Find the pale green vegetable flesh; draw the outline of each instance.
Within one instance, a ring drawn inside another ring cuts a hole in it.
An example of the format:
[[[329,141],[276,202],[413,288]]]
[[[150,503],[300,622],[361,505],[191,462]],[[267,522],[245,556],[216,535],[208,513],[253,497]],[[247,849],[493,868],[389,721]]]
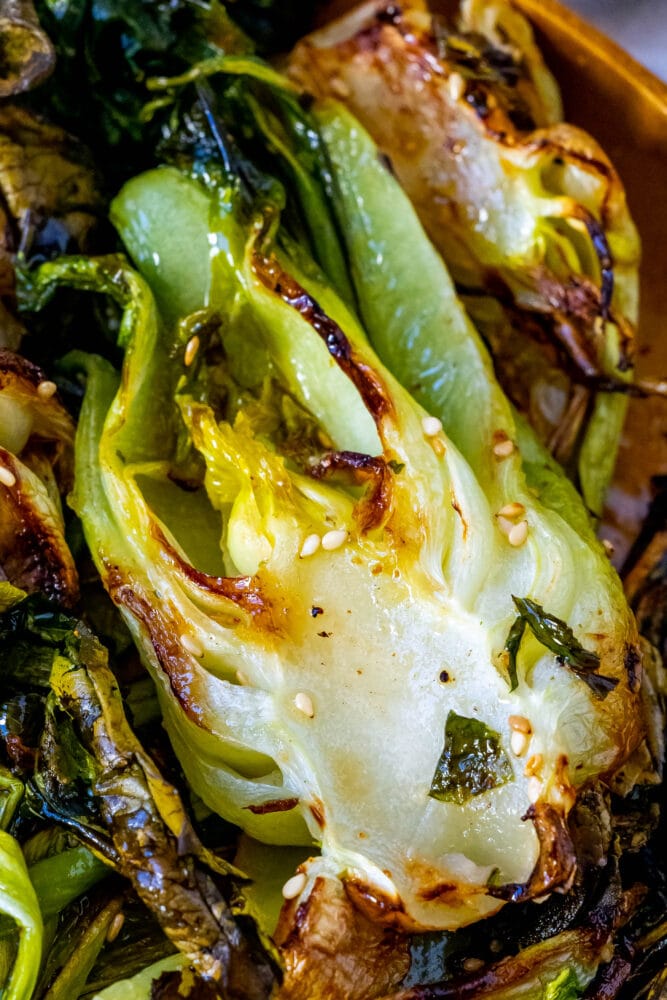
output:
[[[127,353],[121,383],[102,361],[87,360],[88,386],[79,424],[74,502],[104,582],[122,610],[155,678],[167,728],[190,784],[209,806],[264,842],[321,844],[321,857],[308,863],[308,885],[320,874],[337,877],[412,928],[455,928],[497,910],[504,899],[543,894],[571,877],[573,860],[563,821],[580,784],[616,768],[642,737],[622,659],[637,635],[619,584],[597,543],[538,502],[526,485],[520,454],[495,455],[496,429],[515,439],[514,419],[454,302],[447,308],[458,325],[460,350],[492,407],[491,423],[481,419],[476,392],[443,409],[441,429],[377,359],[355,317],[284,254],[274,255],[261,219],[240,220],[232,191],[210,196],[206,219],[191,215],[203,202],[196,187],[186,198],[192,238],[184,268],[194,281],[185,291],[154,270],[184,245],[183,236],[163,224],[180,218],[172,195],[191,182],[167,168],[134,179],[116,200],[112,216],[134,257],[172,316],[192,310],[191,288],[209,289],[199,317],[215,319],[230,363],[221,367],[206,326],[162,321],[148,285],[119,261],[72,261],[43,266],[37,280],[44,287],[63,281],[112,293],[125,307],[121,337]],[[502,781],[461,803],[429,796],[449,712],[483,723],[498,739],[507,768]],[[512,595],[529,597],[570,626],[583,646],[600,656],[600,671],[620,682],[603,702],[531,636],[520,646],[517,689],[510,691],[503,649],[515,616]],[[313,423],[324,443],[311,443],[319,470],[282,447],[287,408]],[[538,777],[525,774],[525,756],[512,752],[512,715],[531,721],[530,755],[542,758]],[[511,501],[522,505],[523,544],[511,544],[498,512]],[[561,838],[556,875],[546,873],[538,833],[549,828]],[[415,228],[410,249],[417,260],[431,252],[424,233]],[[219,568],[207,574],[192,553],[219,551]],[[428,308],[429,328],[413,328],[426,346],[437,327],[438,308]],[[192,496],[209,511],[193,521]],[[225,393],[242,401],[230,411],[220,402]],[[198,329],[193,358],[186,343]]]
[[[42,917],[36,895],[30,881],[26,865],[18,842],[6,832],[0,830],[0,913],[14,921],[19,937],[18,948],[8,982],[0,984],[3,1000],[30,1000],[40,969],[43,930]]]
[[[186,967],[187,961],[183,955],[177,954],[163,959],[146,968],[129,979],[120,980],[95,995],[91,1000],[149,1000],[153,994],[153,984],[159,979],[162,974],[177,971]]]

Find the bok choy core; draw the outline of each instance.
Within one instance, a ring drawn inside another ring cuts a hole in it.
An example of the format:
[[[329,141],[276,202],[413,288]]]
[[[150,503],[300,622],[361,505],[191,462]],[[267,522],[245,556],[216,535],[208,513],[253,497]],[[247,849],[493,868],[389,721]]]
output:
[[[37,301],[61,283],[111,295],[124,309],[119,340],[126,353],[121,378],[99,357],[72,356],[69,365],[86,373],[86,391],[78,431],[74,504],[105,586],[121,610],[156,681],[167,730],[190,785],[208,806],[261,840],[278,844],[317,844],[322,851],[304,866],[303,901],[320,880],[342,880],[349,898],[370,917],[408,930],[460,927],[498,910],[505,901],[531,899],[570,886],[577,866],[566,820],[581,788],[615,775],[645,736],[634,666],[637,632],[620,585],[572,490],[567,511],[529,488],[513,415],[474,329],[464,323],[452,359],[474,387],[450,405],[422,407],[410,393],[411,376],[388,356],[393,373],[376,356],[358,319],[281,226],[282,193],[277,186],[260,186],[252,198],[244,180],[201,182],[170,166],[143,174],[128,183],[113,203],[112,218],[140,274],[119,257],[59,260],[42,266],[34,280]],[[402,282],[401,253],[427,258],[433,251],[397,188],[382,211],[411,227],[411,243],[394,247],[396,286]],[[429,288],[444,317],[423,328],[424,350],[449,351],[441,326],[460,309],[450,284]],[[544,616],[515,643],[513,679],[506,645],[517,616],[513,596]],[[421,329],[426,304],[406,285],[401,314],[404,330]],[[600,683],[592,686],[571,663],[581,650]],[[550,628],[573,647],[569,658],[544,639]],[[351,141],[349,171],[354,174],[364,146]],[[357,274],[357,295],[363,300],[365,274]],[[466,759],[466,776],[451,764]]]

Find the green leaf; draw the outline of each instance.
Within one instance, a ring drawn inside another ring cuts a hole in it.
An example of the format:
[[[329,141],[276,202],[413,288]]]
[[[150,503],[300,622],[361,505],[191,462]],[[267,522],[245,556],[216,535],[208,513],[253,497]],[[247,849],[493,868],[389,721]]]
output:
[[[513,595],[513,601],[521,619],[530,629],[539,642],[556,656],[557,662],[568,667],[589,686],[597,698],[604,699],[618,684],[618,679],[599,674],[600,658],[596,653],[585,649],[576,638],[571,628],[556,616],[549,614],[536,602],[528,598],[518,598]],[[515,659],[521,637],[518,633],[517,622],[515,622],[508,638],[506,648],[508,648],[512,638]]]
[[[580,986],[578,976],[569,968],[563,970],[561,974],[546,985],[544,993],[543,1000],[578,1000],[582,993],[582,987]]]
[[[23,599],[25,596],[25,592],[6,581],[0,581],[0,614],[8,610]]]
[[[444,749],[436,766],[429,793],[430,797],[445,802],[465,803],[471,798],[509,781],[513,776],[511,764],[501,745],[499,735],[479,720],[458,715],[450,710],[446,721]]]

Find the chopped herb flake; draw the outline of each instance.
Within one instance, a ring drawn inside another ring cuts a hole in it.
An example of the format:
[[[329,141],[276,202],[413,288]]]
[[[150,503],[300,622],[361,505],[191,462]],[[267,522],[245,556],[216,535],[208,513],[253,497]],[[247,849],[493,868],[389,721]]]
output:
[[[471,798],[511,780],[513,776],[511,764],[500,743],[500,736],[479,720],[458,715],[450,710],[446,721],[444,748],[435,770],[429,793],[430,797],[443,801],[463,804]]]
[[[518,685],[517,662],[517,657],[519,649],[526,627],[526,622],[524,618],[519,616],[512,625],[505,644],[505,649],[508,654],[508,672],[510,687],[510,691],[514,691]]]
[[[571,628],[564,622],[555,616],[548,613],[538,604],[530,599],[513,597],[514,604],[519,614],[510,631],[505,647],[510,656],[509,667],[510,690],[514,690],[518,682],[516,671],[516,658],[526,625],[542,645],[555,655],[558,663],[568,667],[583,681],[588,685],[597,698],[603,699],[618,685],[618,679],[599,674],[600,658],[596,653],[585,649],[576,638]]]

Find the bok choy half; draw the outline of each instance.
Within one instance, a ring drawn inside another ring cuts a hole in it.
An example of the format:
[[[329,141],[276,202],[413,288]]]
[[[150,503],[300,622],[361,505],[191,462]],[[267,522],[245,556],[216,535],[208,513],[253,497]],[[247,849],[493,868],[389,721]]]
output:
[[[86,392],[78,428],[74,504],[104,584],[126,619],[158,688],[165,724],[189,783],[208,806],[257,838],[275,844],[311,844],[321,849],[303,868],[296,895],[303,904],[320,881],[343,882],[347,895],[370,919],[409,931],[461,927],[514,903],[568,890],[577,870],[567,819],[581,792],[599,781],[626,788],[649,766],[641,707],[638,636],[618,579],[589,525],[581,501],[549,461],[544,503],[528,474],[532,440],[524,428],[525,454],[511,408],[498,387],[485,349],[462,310],[441,264],[392,177],[383,177],[389,200],[363,202],[377,232],[408,234],[395,248],[395,288],[405,279],[399,320],[385,327],[379,298],[367,330],[281,225],[282,190],[210,172],[204,181],[168,166],[128,182],[113,204],[112,218],[138,271],[120,257],[63,259],[41,267],[33,282],[37,303],[61,283],[111,295],[122,307],[123,374],[93,356],[71,356],[69,365],[86,373]],[[326,136],[347,143],[341,182],[363,183],[363,159],[370,140],[346,115],[330,110]],[[444,395],[426,380],[415,388],[408,333],[458,381],[460,392]],[[379,287],[371,266],[355,276],[359,300]],[[439,277],[415,295],[410,283],[422,264]]]

